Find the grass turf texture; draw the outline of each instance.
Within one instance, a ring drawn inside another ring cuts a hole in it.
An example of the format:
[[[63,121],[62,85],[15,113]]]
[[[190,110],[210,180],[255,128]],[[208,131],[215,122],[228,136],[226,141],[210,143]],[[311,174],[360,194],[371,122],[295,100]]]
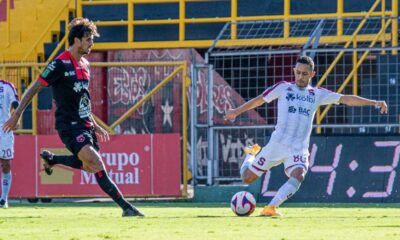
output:
[[[289,240],[308,239],[340,240],[393,239],[400,239],[400,204],[286,204],[280,210],[285,216],[281,218],[273,218],[257,217],[262,207],[260,204],[251,217],[237,217],[232,213],[228,204],[181,203],[140,203],[136,205],[148,216],[144,218],[122,218],[120,209],[114,203],[79,203],[63,204],[59,203],[43,204],[12,204],[9,209],[0,209],[0,239],[57,239],[141,239],[145,240],[158,239],[189,239],[193,240],[216,239],[269,239]]]

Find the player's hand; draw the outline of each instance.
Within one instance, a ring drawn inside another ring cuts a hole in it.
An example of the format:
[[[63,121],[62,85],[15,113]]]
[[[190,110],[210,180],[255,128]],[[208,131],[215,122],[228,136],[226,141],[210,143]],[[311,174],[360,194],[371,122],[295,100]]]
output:
[[[18,122],[19,118],[20,117],[13,113],[9,119],[3,124],[2,130],[6,133],[8,133],[17,129],[19,125]]]
[[[96,126],[95,129],[96,136],[100,139],[101,142],[105,142],[110,140],[109,134],[106,130],[99,126]]]
[[[233,122],[236,119],[237,115],[235,110],[233,109],[229,110],[228,110],[225,115],[224,118],[224,120]]]
[[[387,107],[388,109],[386,102],[384,101],[376,101],[375,107],[379,109],[380,109],[380,113],[383,114],[385,113],[386,115],[388,111]]]

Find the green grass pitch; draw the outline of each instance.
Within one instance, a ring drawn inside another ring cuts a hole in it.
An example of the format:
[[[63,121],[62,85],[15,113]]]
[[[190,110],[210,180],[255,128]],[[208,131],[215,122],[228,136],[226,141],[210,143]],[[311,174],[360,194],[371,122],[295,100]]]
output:
[[[142,240],[179,239],[202,240],[210,239],[271,240],[297,240],[301,239],[310,240],[361,240],[400,239],[400,204],[286,204],[280,209],[284,216],[280,218],[266,218],[257,216],[263,206],[259,205],[254,214],[249,217],[237,217],[233,215],[228,204],[209,204],[184,202],[168,203],[138,203],[137,205],[147,216],[143,218],[122,218],[120,209],[112,203],[61,203],[39,204],[13,204],[7,209],[0,209],[0,240],[35,239],[75,240],[82,239],[138,239]]]

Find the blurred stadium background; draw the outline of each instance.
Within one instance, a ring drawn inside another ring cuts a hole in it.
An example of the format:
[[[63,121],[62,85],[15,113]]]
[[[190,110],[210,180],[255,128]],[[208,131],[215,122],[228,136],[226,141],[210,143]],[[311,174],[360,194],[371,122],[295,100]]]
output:
[[[311,168],[301,190],[289,201],[310,202],[400,202],[399,160],[400,150],[399,126],[400,83],[398,33],[398,0],[322,0],[318,1],[262,0],[56,0],[0,0],[0,78],[9,80],[17,86],[20,95],[54,57],[67,48],[68,22],[75,17],[87,17],[95,22],[101,35],[88,58],[91,62],[91,92],[94,115],[113,135],[113,142],[102,145],[102,155],[110,174],[126,195],[134,197],[189,197],[188,189],[193,189],[195,201],[229,201],[231,194],[239,190],[250,190],[259,201],[268,201],[284,181],[283,170],[279,167],[265,175],[255,184],[246,187],[240,183],[239,170],[244,155],[243,147],[254,143],[265,144],[276,122],[276,106],[272,104],[244,114],[233,123],[225,123],[222,118],[226,111],[260,94],[268,87],[281,80],[293,81],[292,68],[298,55],[305,54],[315,59],[317,75],[312,83],[334,91],[387,101],[390,114],[380,115],[377,110],[369,107],[357,108],[342,106],[328,106],[318,111],[311,140]],[[54,130],[54,107],[50,89],[43,89],[24,113],[21,128],[16,133],[16,157],[13,164],[13,183],[11,198],[96,197],[100,194],[90,175],[65,168],[56,168],[57,173],[50,177],[43,174],[38,153],[43,147],[61,152],[65,151]]]

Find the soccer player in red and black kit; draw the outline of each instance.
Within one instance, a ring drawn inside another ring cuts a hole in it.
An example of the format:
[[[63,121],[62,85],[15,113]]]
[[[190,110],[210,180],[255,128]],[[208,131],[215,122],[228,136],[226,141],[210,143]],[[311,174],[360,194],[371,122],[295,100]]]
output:
[[[93,41],[94,37],[98,37],[97,29],[93,22],[84,18],[74,18],[69,25],[69,31],[68,40],[70,45],[69,49],[61,54],[47,66],[40,76],[29,88],[24,95],[19,106],[3,126],[3,131],[8,132],[14,130],[21,115],[34,96],[44,87],[52,86],[53,97],[56,103],[56,110],[55,114],[56,122],[55,126],[62,141],[65,145],[73,154],[72,156],[64,155],[55,155],[48,151],[42,151],[41,156],[45,163],[44,166],[47,174],[52,174],[52,167],[56,164],[60,164],[94,173],[98,183],[102,190],[110,196],[123,210],[122,216],[145,216],[125,199],[113,181],[109,178],[99,152],[99,148],[96,135],[102,140],[109,140],[109,136],[107,132],[96,123],[92,115],[89,88],[89,81],[90,77],[89,68],[89,62],[82,56],[89,54],[94,43]]]

